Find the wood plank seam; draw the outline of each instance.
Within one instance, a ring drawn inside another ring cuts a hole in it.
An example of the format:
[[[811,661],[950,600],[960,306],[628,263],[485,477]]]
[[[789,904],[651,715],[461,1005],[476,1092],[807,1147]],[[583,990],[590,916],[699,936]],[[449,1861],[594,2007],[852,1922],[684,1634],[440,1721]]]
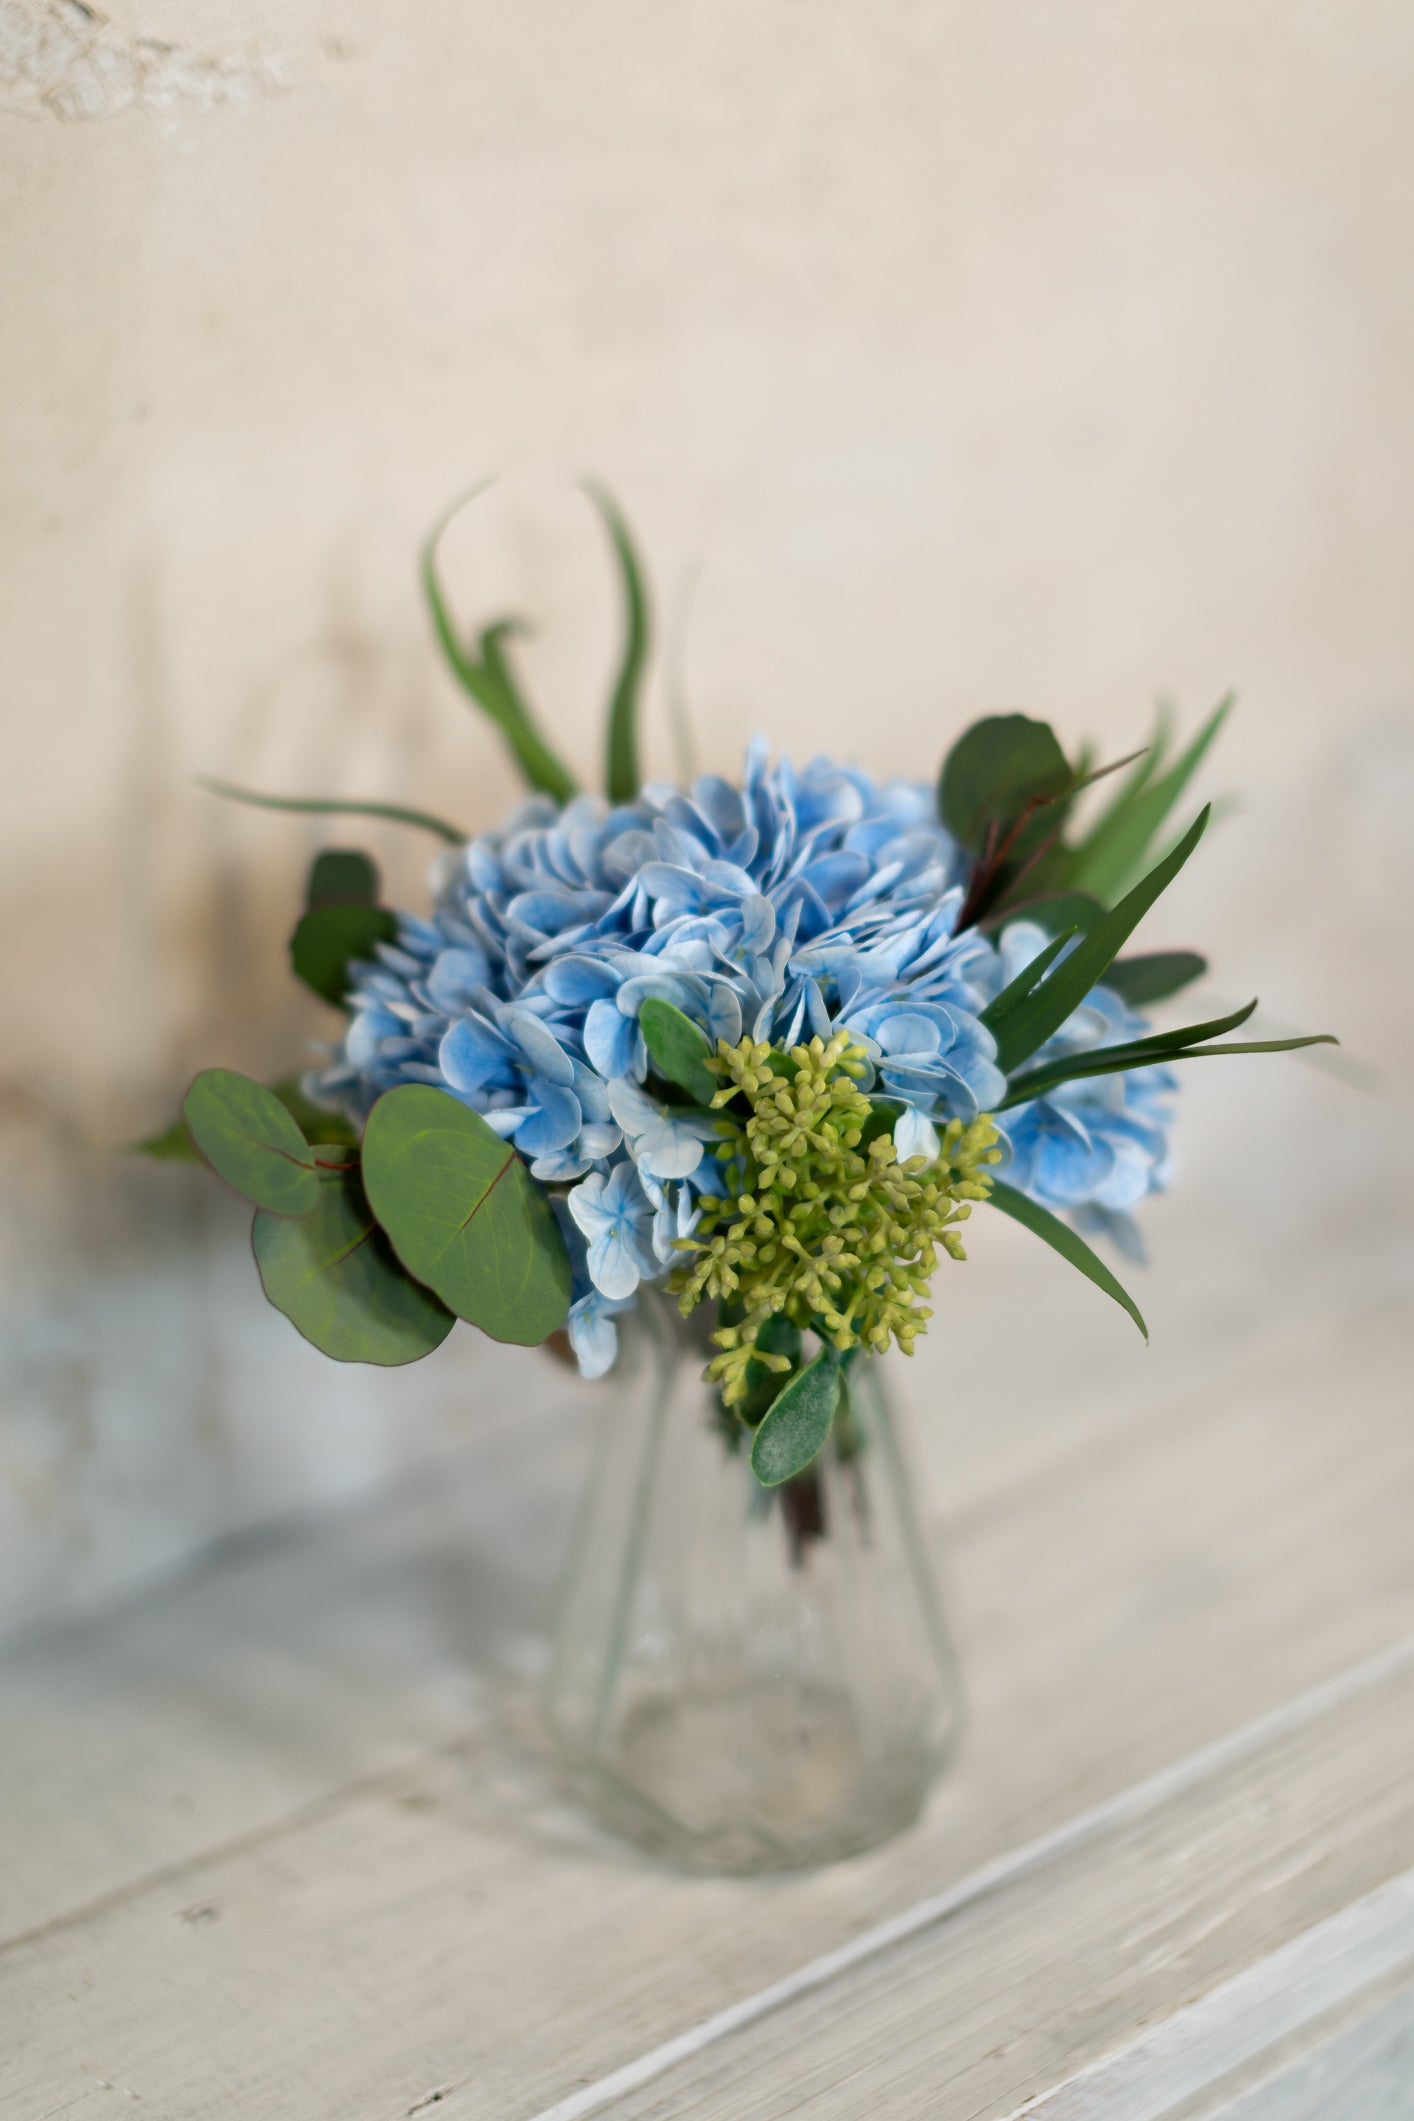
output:
[[[1258,2059],[1292,2034],[1414,1961],[1414,1870],[1407,1871],[1342,1909],[1181,2010],[1014,2109],[1005,2121],[1161,2121],[1180,2101],[1216,2087],[1242,2065]]]
[[[957,1914],[1000,1889],[1120,1827],[1146,1815],[1261,1751],[1265,1746],[1313,1724],[1361,1694],[1414,1666],[1413,1634],[1343,1670],[980,1868],[940,1893],[928,1897],[722,2011],[531,2117],[531,2121],[583,2121],[725,2038],[838,1978],[867,1960]]]

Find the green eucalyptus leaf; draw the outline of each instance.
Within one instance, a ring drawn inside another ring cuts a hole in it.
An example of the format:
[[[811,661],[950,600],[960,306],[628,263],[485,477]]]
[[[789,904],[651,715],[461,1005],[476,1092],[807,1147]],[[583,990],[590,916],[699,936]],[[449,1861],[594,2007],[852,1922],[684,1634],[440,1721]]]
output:
[[[640,783],[637,743],[638,698],[649,645],[648,607],[642,572],[626,523],[610,493],[596,482],[587,482],[584,489],[606,525],[622,577],[625,607],[625,634],[621,664],[610,703],[606,755],[606,787],[610,802],[628,802],[638,794]]]
[[[1167,999],[1208,971],[1208,961],[1196,952],[1181,950],[1144,954],[1114,961],[1105,974],[1104,984],[1122,997],[1130,1007],[1139,1008]]]
[[[1258,1005],[1255,1000],[1219,1018],[1153,1034],[1109,1046],[1092,1047],[1061,1056],[1012,1079],[1005,1105],[1017,1104],[1079,1074],[1103,1074],[1161,1063],[1199,1042],[1218,1037],[1248,1021]]]
[[[708,1108],[723,1083],[705,1065],[713,1051],[703,1031],[672,1003],[652,997],[641,1004],[638,1021],[656,1073],[685,1090],[701,1108]]]
[[[341,1164],[322,1173],[314,1211],[297,1221],[258,1211],[253,1224],[252,1247],[266,1295],[308,1341],[334,1360],[396,1367],[419,1359],[438,1347],[453,1327],[453,1315],[434,1294],[407,1274],[374,1217],[363,1190],[351,1151],[335,1150]]]
[[[1067,794],[1073,783],[1073,772],[1050,725],[1019,714],[987,717],[967,729],[948,753],[939,781],[939,812],[944,825],[959,842],[976,854],[983,851],[989,825],[995,821],[1004,827],[1018,820],[1030,801],[1052,802]]]
[[[405,824],[429,831],[452,845],[463,846],[469,836],[459,828],[428,813],[403,806],[371,801],[271,796],[205,775],[198,775],[197,784],[206,790],[227,799],[270,810],[317,815],[356,815]]]
[[[1124,1309],[1137,1325],[1146,1342],[1149,1338],[1147,1326],[1137,1306],[1116,1278],[1078,1234],[1065,1223],[1025,1195],[1001,1181],[993,1180],[988,1197],[990,1204],[1038,1236]]]
[[[563,804],[576,793],[575,779],[540,734],[512,676],[500,644],[518,628],[515,621],[503,619],[482,631],[477,654],[461,641],[448,609],[437,568],[439,542],[452,516],[485,488],[462,497],[434,528],[423,549],[421,569],[423,587],[439,643],[450,668],[465,692],[476,702],[500,730],[528,784]]]
[[[751,1467],[762,1486],[774,1487],[792,1478],[813,1460],[828,1439],[840,1396],[840,1371],[834,1356],[827,1351],[797,1372],[776,1396],[756,1431],[751,1453]]]
[[[352,1125],[342,1114],[330,1111],[316,1104],[304,1092],[297,1077],[285,1077],[269,1086],[302,1130],[308,1142],[314,1146],[339,1145],[356,1145],[358,1136]]]
[[[1223,699],[1189,745],[1167,770],[1138,787],[1121,807],[1101,819],[1073,856],[1069,880],[1073,885],[1106,900],[1120,890],[1142,860],[1215,739],[1234,702],[1231,693]]]
[[[330,849],[320,852],[312,865],[306,889],[306,905],[310,908],[333,902],[377,903],[380,887],[379,871],[371,858],[357,850]]]
[[[351,988],[350,965],[355,961],[373,959],[377,943],[396,940],[397,926],[395,915],[386,908],[357,902],[331,902],[311,907],[301,916],[290,942],[291,965],[296,975],[319,996],[338,1007],[343,1005]]]
[[[1180,870],[1202,837],[1210,813],[1206,807],[1172,853],[1156,866],[1052,971],[1049,976],[1005,1019],[998,1041],[998,1064],[1007,1075],[1048,1039],[1101,979],[1140,920]]]
[[[197,1075],[183,1102],[184,1119],[201,1154],[222,1179],[257,1206],[280,1216],[302,1216],[312,1211],[319,1197],[319,1179],[314,1156],[299,1126],[273,1091],[235,1071],[211,1068]]]
[[[373,1105],[362,1142],[363,1181],[371,1206],[404,1266],[457,1314],[499,1340],[528,1345],[540,1343],[565,1324],[571,1295],[569,1258],[549,1204],[516,1152],[479,1116],[447,1092],[429,1085],[404,1085],[387,1092]]]

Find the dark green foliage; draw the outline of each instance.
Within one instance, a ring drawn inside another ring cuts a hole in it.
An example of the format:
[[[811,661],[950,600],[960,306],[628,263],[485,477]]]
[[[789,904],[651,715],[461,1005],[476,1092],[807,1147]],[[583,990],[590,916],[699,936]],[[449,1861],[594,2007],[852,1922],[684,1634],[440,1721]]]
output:
[[[1176,848],[1147,875],[1052,971],[1048,978],[1006,1017],[998,1036],[998,1064],[1008,1075],[1053,1034],[1105,973],[1140,920],[1181,869],[1201,837],[1210,815],[1206,807]]]
[[[649,1055],[657,1075],[685,1090],[699,1107],[710,1107],[713,1097],[722,1088],[722,1080],[705,1066],[713,1051],[704,1033],[680,1009],[665,1000],[651,998],[642,1004],[638,1020]]]
[[[521,1157],[476,1114],[450,1094],[432,1086],[405,1085],[383,1094],[369,1115],[363,1142],[363,1181],[374,1212],[404,1266],[457,1314],[499,1340],[536,1345],[565,1324],[572,1290],[568,1255],[545,1193],[532,1181]]]
[[[1162,728],[1135,777],[1125,785],[1069,859],[1067,883],[1107,901],[1122,889],[1138,868],[1217,735],[1234,702],[1228,694],[1179,757],[1167,770],[1160,772]]]
[[[334,1360],[395,1367],[421,1358],[441,1344],[454,1324],[453,1315],[432,1292],[408,1276],[376,1222],[363,1191],[353,1151],[330,1151],[340,1166],[321,1172],[317,1201],[309,1214],[297,1220],[257,1212],[251,1234],[254,1253],[266,1296],[312,1344]]]
[[[628,801],[638,794],[640,783],[637,743],[638,698],[649,645],[649,618],[642,573],[627,526],[610,493],[596,482],[588,482],[584,489],[606,524],[622,577],[625,606],[625,634],[621,662],[609,708],[606,753],[606,790],[612,803]]]
[[[799,1474],[816,1456],[829,1437],[840,1395],[840,1373],[837,1359],[827,1351],[796,1372],[776,1396],[757,1429],[751,1452],[751,1465],[760,1484],[775,1487]]]
[[[265,809],[303,814],[330,815],[356,815],[405,824],[428,831],[452,845],[463,845],[468,837],[461,829],[428,813],[403,806],[371,801],[271,796],[203,775],[197,777],[198,786],[225,798]]]
[[[1003,830],[1019,821],[1030,805],[1053,802],[1072,787],[1073,772],[1050,725],[1019,714],[988,717],[970,726],[953,746],[944,763],[939,781],[939,811],[943,823],[958,841],[974,854],[982,854],[993,826]]]
[[[1139,955],[1114,961],[1105,973],[1104,984],[1119,994],[1130,1007],[1137,1009],[1167,999],[1204,974],[1208,968],[1207,960],[1196,952],[1180,950]]]
[[[295,974],[319,996],[337,1007],[344,1005],[352,985],[350,968],[355,961],[373,959],[378,943],[395,941],[397,932],[396,917],[388,909],[362,902],[332,901],[311,906],[300,918],[290,941],[290,959]]]
[[[1078,1234],[1065,1223],[1025,1195],[999,1180],[993,1180],[989,1203],[1038,1236],[1124,1309],[1134,1321],[1147,1343],[1148,1329],[1137,1306],[1116,1278]]]
[[[257,1206],[277,1215],[301,1216],[313,1211],[319,1196],[319,1181],[314,1155],[297,1123],[272,1091],[236,1071],[212,1068],[197,1075],[183,1102],[183,1115],[198,1150],[220,1177]]]
[[[474,648],[461,641],[448,610],[437,569],[437,549],[447,524],[465,501],[461,501],[435,526],[422,555],[422,582],[437,636],[451,670],[462,687],[498,727],[529,785],[564,803],[577,791],[573,777],[539,732],[510,669],[503,643],[520,629],[520,621],[502,618],[482,631]]]
[[[306,905],[311,908],[335,902],[377,903],[380,885],[378,868],[362,851],[330,849],[320,852],[312,865],[306,889]]]

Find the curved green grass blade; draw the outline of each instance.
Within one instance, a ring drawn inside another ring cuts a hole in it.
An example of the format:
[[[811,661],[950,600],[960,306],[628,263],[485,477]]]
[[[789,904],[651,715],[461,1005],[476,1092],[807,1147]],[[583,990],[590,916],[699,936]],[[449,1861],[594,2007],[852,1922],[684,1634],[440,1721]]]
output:
[[[450,668],[464,690],[499,728],[528,784],[563,804],[577,792],[574,777],[541,735],[510,672],[500,644],[518,629],[515,621],[503,619],[481,632],[478,655],[471,653],[459,637],[452,620],[437,568],[437,553],[442,537],[455,514],[486,490],[484,485],[461,497],[435,525],[424,546],[421,561],[421,580],[436,634]]]
[[[1058,1218],[1023,1194],[1003,1182],[994,1180],[988,1197],[990,1204],[1042,1239],[1128,1313],[1147,1342],[1149,1338],[1147,1326],[1137,1306],[1117,1279],[1078,1234]]]
[[[236,1071],[211,1068],[198,1074],[183,1100],[183,1116],[199,1152],[224,1181],[258,1207],[277,1215],[302,1216],[314,1210],[320,1192],[314,1155],[302,1131],[275,1093]]]
[[[1073,926],[1052,939],[983,1010],[980,1021],[995,1032],[999,1024],[1025,1000],[1040,982],[1077,930]]]
[[[606,759],[606,789],[611,802],[630,801],[641,787],[637,742],[638,697],[649,646],[648,609],[641,568],[624,518],[606,487],[588,480],[583,489],[599,513],[609,533],[621,573],[625,603],[625,633],[621,664],[609,707]]]
[[[1073,1063],[1062,1063],[1016,1080],[999,1109],[1004,1110],[1026,1101],[1064,1081],[1119,1072],[1145,1066],[1174,1064],[1192,1059],[1296,1051],[1319,1045],[1339,1045],[1339,1040],[1329,1033],[1270,1040],[1187,1046],[1136,1055],[1121,1049],[1094,1049],[1090,1056],[1076,1056]],[[1034,1076],[1046,1077],[1037,1087]]]
[[[828,1438],[840,1397],[840,1370],[833,1356],[824,1352],[798,1372],[776,1396],[756,1430],[751,1452],[751,1467],[762,1486],[777,1486],[800,1473],[816,1456]]]
[[[396,1367],[422,1358],[441,1344],[455,1323],[453,1315],[432,1292],[411,1278],[399,1262],[367,1203],[355,1165],[324,1173],[312,1213],[297,1221],[257,1212],[251,1242],[266,1296],[315,1347],[335,1361]]]
[[[1056,1083],[1081,1073],[1106,1073],[1163,1062],[1185,1048],[1222,1035],[1248,1021],[1259,1004],[1255,1000],[1223,1017],[1107,1046],[1093,1047],[1061,1056],[1011,1080],[1006,1105],[1019,1103]]]
[[[1074,857],[1067,880],[1074,886],[1105,900],[1121,888],[1140,863],[1219,732],[1234,703],[1235,695],[1227,694],[1183,752],[1167,770],[1137,790],[1121,810],[1109,822],[1102,819]]]
[[[1172,881],[1200,841],[1210,814],[1206,806],[1177,847],[1101,920],[1004,1021],[998,1041],[998,1065],[1009,1075],[1051,1036],[1099,981],[1143,916]]]
[[[272,796],[209,776],[197,775],[197,785],[224,798],[266,809],[304,814],[359,815],[405,824],[431,832],[452,845],[463,846],[469,836],[461,829],[425,812],[403,806],[370,801]]]
[[[516,1152],[484,1120],[449,1093],[429,1085],[404,1085],[384,1093],[369,1114],[362,1145],[363,1182],[372,1208],[408,1273],[434,1291],[451,1310],[497,1339],[524,1345],[538,1344],[565,1324],[572,1292],[568,1254],[548,1202]]]

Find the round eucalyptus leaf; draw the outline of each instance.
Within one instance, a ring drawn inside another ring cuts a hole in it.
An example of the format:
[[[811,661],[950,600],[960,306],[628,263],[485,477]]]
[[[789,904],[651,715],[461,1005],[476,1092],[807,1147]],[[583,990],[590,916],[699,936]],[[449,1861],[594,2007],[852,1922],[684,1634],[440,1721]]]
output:
[[[345,1002],[351,985],[349,968],[352,961],[373,958],[377,943],[396,939],[396,917],[387,909],[366,903],[338,901],[311,906],[298,922],[290,943],[291,964],[297,976],[317,994],[338,1007]]]
[[[982,852],[992,822],[1004,828],[1019,818],[1031,799],[1051,801],[1067,793],[1075,776],[1050,725],[1019,714],[987,717],[966,730],[949,752],[940,777],[939,806],[942,822],[959,841],[974,852]]]
[[[550,1206],[516,1152],[478,1115],[447,1092],[431,1086],[405,1085],[386,1092],[370,1111],[363,1142],[363,1180],[372,1208],[404,1266],[460,1316],[498,1340],[537,1345],[566,1322],[571,1294],[570,1260]]]
[[[329,849],[320,853],[313,862],[306,889],[306,905],[311,908],[333,902],[376,903],[380,887],[379,871],[371,858],[359,850]]]
[[[266,1296],[314,1346],[336,1361],[395,1366],[418,1360],[438,1347],[453,1327],[453,1316],[432,1292],[412,1279],[400,1264],[367,1203],[354,1163],[322,1173],[317,1203],[311,1215],[296,1221],[258,1212],[251,1233],[254,1253]]]
[[[220,1177],[258,1207],[280,1216],[301,1216],[313,1211],[319,1196],[319,1183],[312,1152],[299,1126],[273,1091],[234,1070],[210,1069],[198,1074],[184,1099],[182,1113],[197,1148]]]

